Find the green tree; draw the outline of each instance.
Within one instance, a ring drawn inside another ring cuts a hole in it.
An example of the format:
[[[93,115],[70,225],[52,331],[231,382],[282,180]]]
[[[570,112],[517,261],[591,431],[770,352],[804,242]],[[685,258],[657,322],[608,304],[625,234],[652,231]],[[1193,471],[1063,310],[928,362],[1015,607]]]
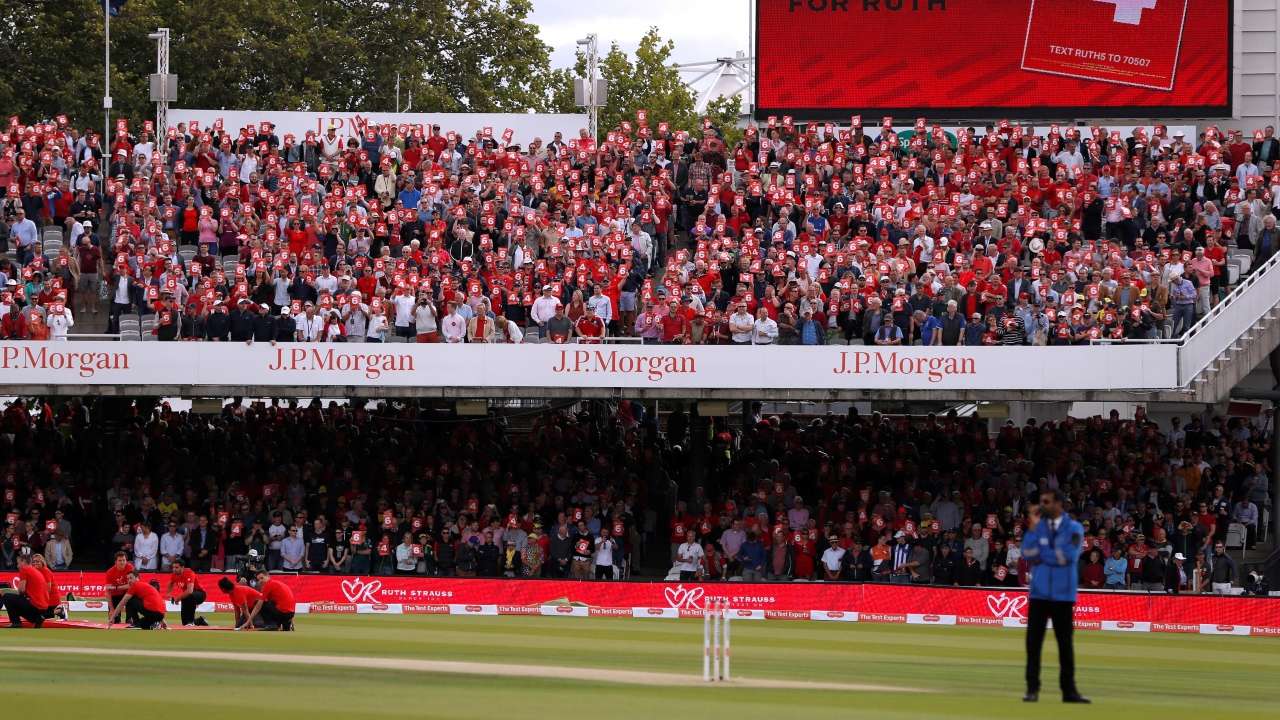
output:
[[[708,102],[704,117],[711,120],[712,125],[719,129],[726,144],[731,148],[742,139],[744,134],[743,129],[738,126],[742,115],[741,98],[722,95]]]
[[[549,48],[537,38],[537,28],[528,22],[531,0],[216,0],[129,0],[118,17],[112,18],[112,76],[113,116],[143,119],[155,113],[148,97],[148,76],[155,67],[155,43],[146,36],[162,25],[171,29],[170,67],[179,77],[179,106],[227,109],[346,110],[395,110],[396,74],[400,76],[402,106],[411,93],[416,111],[544,111],[552,108],[565,75],[551,72]],[[18,114],[28,123],[66,113],[76,125],[101,126],[103,15],[101,0],[59,0],[55,2],[0,2],[0,104],[5,115]]]

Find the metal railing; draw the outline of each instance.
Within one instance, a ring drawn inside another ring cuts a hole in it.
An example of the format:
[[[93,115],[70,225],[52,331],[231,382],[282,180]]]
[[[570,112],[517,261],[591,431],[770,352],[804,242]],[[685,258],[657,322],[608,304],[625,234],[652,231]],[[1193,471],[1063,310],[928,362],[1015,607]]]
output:
[[[1186,386],[1246,333],[1263,317],[1280,303],[1280,272],[1275,272],[1280,258],[1279,252],[1240,279],[1236,287],[1181,335],[1169,338],[1112,340],[1106,339],[1091,340],[1090,344],[1149,344],[1172,345],[1178,347],[1178,374],[1180,386]]]
[[[1235,343],[1280,302],[1280,272],[1275,271],[1280,261],[1280,255],[1274,255],[1242,279],[1234,290],[1200,319],[1188,332],[1176,340],[1179,346],[1179,378],[1182,385],[1187,385],[1225,351]]]

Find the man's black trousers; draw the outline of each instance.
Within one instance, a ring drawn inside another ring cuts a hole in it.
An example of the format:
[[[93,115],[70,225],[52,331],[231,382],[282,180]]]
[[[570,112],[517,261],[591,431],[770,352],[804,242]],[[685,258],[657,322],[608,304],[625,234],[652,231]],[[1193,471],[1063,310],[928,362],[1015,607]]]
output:
[[[1073,641],[1073,613],[1074,603],[1070,602],[1030,599],[1026,639],[1026,682],[1028,692],[1040,692],[1041,651],[1048,621],[1052,620],[1054,633],[1058,646],[1060,667],[1059,680],[1060,688],[1064,696],[1076,695]]]

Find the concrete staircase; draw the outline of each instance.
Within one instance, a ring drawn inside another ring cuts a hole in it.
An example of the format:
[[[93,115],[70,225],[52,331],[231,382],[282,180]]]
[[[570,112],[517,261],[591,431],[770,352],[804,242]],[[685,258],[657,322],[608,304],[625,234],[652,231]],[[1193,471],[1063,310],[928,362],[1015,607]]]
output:
[[[1187,401],[1206,403],[1220,402],[1253,370],[1267,360],[1280,343],[1280,255],[1273,256],[1246,276],[1228,296],[1201,319],[1186,335],[1167,341],[1178,344],[1179,378]],[[1248,272],[1251,256],[1237,251],[1231,258],[1241,271]]]

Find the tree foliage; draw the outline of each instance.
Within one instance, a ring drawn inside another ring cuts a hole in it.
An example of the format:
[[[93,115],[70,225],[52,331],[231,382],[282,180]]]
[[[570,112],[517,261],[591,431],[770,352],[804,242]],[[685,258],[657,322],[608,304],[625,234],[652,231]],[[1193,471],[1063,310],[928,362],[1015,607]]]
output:
[[[710,119],[712,124],[719,130],[725,143],[731,148],[743,138],[744,132],[739,126],[742,110],[742,98],[722,95],[708,102],[704,117]]]
[[[112,75],[113,117],[148,118],[155,113],[148,94],[148,76],[155,70],[155,44],[147,35],[161,26],[171,28],[170,69],[179,76],[179,107],[337,111],[395,111],[397,72],[400,80],[400,110],[412,99],[412,110],[444,112],[582,112],[573,103],[573,78],[586,76],[586,59],[579,53],[575,69],[551,69],[550,52],[529,20],[531,0],[129,0],[112,20]],[[100,0],[0,3],[0,68],[0,112],[34,123],[65,112],[75,125],[98,127],[102,121],[103,13]],[[675,129],[700,127],[694,97],[670,60],[675,45],[650,27],[632,57],[614,43],[600,61],[600,74],[611,83],[608,104],[600,110],[600,128],[607,130],[647,109],[652,127],[665,120]],[[736,140],[737,101],[723,98],[712,103],[706,114],[731,140]]]
[[[170,69],[179,76],[179,106],[228,109],[341,110],[395,110],[396,73],[400,75],[402,109],[412,94],[414,111],[544,111],[551,108],[565,76],[550,69],[550,49],[537,37],[537,28],[528,22],[531,0],[129,0],[111,23],[113,116],[149,118],[155,110],[148,98],[148,76],[155,68],[155,43],[146,36],[162,25],[171,29]],[[0,3],[0,68],[0,109],[32,122],[66,112],[75,124],[96,126],[101,123],[103,16],[101,0]]]

